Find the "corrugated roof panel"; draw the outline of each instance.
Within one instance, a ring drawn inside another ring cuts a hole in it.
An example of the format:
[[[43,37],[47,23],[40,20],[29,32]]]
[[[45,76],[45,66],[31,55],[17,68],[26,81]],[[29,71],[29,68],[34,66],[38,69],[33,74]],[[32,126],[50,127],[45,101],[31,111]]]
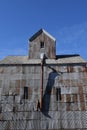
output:
[[[40,64],[41,62],[41,60],[39,59],[28,59],[28,56],[7,56],[6,58],[0,61],[0,64]],[[70,57],[61,58],[61,57],[57,59],[46,59],[46,64],[63,64],[78,63],[87,63],[82,57],[78,56],[70,56],[72,57],[68,56]]]

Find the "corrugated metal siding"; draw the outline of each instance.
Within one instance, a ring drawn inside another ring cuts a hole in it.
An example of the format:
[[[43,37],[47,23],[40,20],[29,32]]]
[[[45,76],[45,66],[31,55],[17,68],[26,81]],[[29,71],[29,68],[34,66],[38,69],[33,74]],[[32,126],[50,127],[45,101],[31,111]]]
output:
[[[46,51],[43,53],[46,53],[46,57],[50,59],[52,59],[56,58],[56,46],[55,41],[48,36],[43,32],[41,34],[32,41],[30,42],[29,47],[29,59],[39,59],[40,57],[40,53],[44,51]],[[40,45],[41,42],[44,42],[44,48],[41,48]]]
[[[79,65],[71,66],[65,66],[61,65],[61,66],[56,65],[44,66],[44,72],[43,93],[43,110],[45,110],[41,112],[40,110],[36,111],[36,104],[37,100],[40,100],[40,81],[41,75],[40,71],[41,67],[39,66],[27,66],[29,65],[23,66],[24,65],[20,66],[8,66],[0,67],[0,129],[3,130],[18,130],[41,129],[56,129],[77,130],[75,129],[82,130],[86,130],[87,128],[87,67]],[[56,88],[57,88],[60,87],[61,89],[61,97],[62,97],[61,101],[57,101],[56,98]],[[28,99],[23,99],[24,93],[24,86],[28,86]]]

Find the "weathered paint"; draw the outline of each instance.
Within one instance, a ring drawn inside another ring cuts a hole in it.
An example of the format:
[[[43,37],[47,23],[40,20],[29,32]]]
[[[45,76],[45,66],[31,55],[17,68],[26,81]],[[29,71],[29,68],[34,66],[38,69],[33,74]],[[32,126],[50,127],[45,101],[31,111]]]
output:
[[[36,109],[36,103],[38,99],[40,102],[40,87],[41,71],[40,73],[41,66],[27,66],[29,65],[23,66],[24,65],[21,66],[16,66],[0,67],[0,120],[0,128],[1,130],[22,129],[26,130],[33,129],[64,129],[68,130],[72,129],[76,130],[77,129],[81,130],[82,129],[87,129],[87,79],[86,81],[87,76],[87,72],[85,71],[84,70],[85,66],[75,66],[62,66],[64,65],[59,66],[55,65],[55,66],[50,65],[50,69],[48,66],[44,65],[43,92],[43,111],[38,110],[37,112]],[[57,88],[60,87],[61,89],[61,93],[62,97],[61,101],[57,101],[56,98],[56,88]],[[23,92],[24,86],[28,86],[28,99],[23,99],[24,91]],[[15,94],[15,99],[14,97]]]
[[[0,62],[0,130],[44,130],[42,129],[47,130],[47,129],[52,130],[63,130],[61,129],[68,130],[87,130],[87,66],[86,61],[82,59],[79,55],[60,56],[56,56],[55,39],[45,31],[41,30],[38,32],[30,39],[29,54],[28,56],[10,56],[1,61]],[[45,61],[43,65],[43,73],[41,73],[41,63],[40,54],[42,53],[44,52],[46,57]],[[44,42],[44,48],[41,48],[40,42]],[[43,81],[43,85],[41,81],[41,79]],[[43,92],[41,93],[42,89],[43,87]],[[41,105],[41,109],[40,110],[40,105]],[[40,103],[42,102],[42,106]],[[25,97],[26,99],[23,98]]]
[[[43,53],[45,53],[46,57],[50,59],[55,59],[56,57],[56,44],[54,40],[49,37],[43,32],[41,34],[32,41],[29,43],[29,59],[39,59],[40,58],[40,54]],[[44,42],[44,48],[41,48],[40,46],[41,42]]]

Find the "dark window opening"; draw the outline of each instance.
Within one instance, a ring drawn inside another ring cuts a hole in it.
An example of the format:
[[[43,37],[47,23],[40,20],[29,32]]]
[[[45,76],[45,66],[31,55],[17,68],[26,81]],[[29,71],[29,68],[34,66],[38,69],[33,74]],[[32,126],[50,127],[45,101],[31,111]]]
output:
[[[57,88],[56,91],[56,100],[59,101],[61,100],[61,88]]]
[[[44,48],[44,42],[41,42],[40,44],[40,48]]]
[[[24,99],[28,99],[28,87],[24,87]]]
[[[13,107],[13,111],[15,114],[16,110],[16,107],[14,105]]]

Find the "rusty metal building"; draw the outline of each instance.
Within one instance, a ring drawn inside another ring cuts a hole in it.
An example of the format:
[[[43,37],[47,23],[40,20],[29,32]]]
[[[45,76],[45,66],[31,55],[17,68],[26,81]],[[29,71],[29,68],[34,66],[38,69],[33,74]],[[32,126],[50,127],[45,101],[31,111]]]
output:
[[[4,59],[0,61],[0,130],[48,130],[46,129],[53,130],[87,130],[87,62],[82,58],[78,55],[56,55],[56,42],[55,38],[45,31],[45,30],[41,29],[29,39],[29,51],[28,56],[9,56]]]

